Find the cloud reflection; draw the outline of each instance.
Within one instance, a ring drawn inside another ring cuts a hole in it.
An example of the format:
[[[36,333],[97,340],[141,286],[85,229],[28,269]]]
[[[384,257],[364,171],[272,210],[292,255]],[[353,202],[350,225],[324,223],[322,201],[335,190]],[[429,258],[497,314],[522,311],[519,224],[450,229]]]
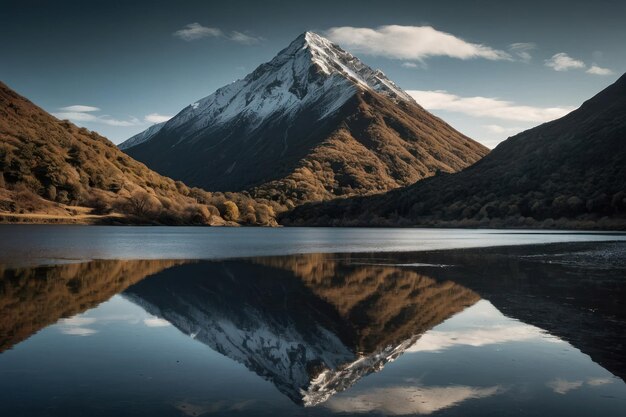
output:
[[[62,319],[59,322],[61,334],[76,336],[88,336],[97,333],[97,330],[91,328],[85,327],[96,322],[96,318],[80,317],[74,317],[70,318]]]
[[[358,395],[333,397],[324,406],[335,412],[364,413],[377,412],[388,415],[404,415],[415,414],[426,415],[471,399],[486,398],[504,392],[500,386],[482,387],[461,386],[439,387],[405,386],[371,389]]]
[[[143,320],[143,323],[148,327],[166,327],[171,325],[172,324],[168,321],[164,319],[157,317],[151,317]]]
[[[439,352],[455,346],[465,346],[480,347],[488,345],[526,341],[537,339],[553,342],[561,342],[561,340],[539,328],[508,318],[500,313],[489,301],[482,300],[458,315],[453,317],[441,325],[425,333],[407,352]]]

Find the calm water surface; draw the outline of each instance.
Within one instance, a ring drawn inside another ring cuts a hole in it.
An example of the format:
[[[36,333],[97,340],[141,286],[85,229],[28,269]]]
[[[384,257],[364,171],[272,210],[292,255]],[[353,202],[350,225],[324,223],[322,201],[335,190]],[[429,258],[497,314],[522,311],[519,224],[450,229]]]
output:
[[[311,253],[386,252],[466,248],[494,246],[586,241],[626,240],[626,233],[519,231],[451,229],[346,228],[213,228],[191,227],[132,227],[53,225],[0,225],[0,262],[6,263],[21,262],[38,263],[62,260],[109,259],[207,259]]]
[[[288,229],[220,229],[105,228],[14,226],[0,228],[4,260],[0,270],[0,404],[2,415],[13,416],[324,416],[328,415],[555,416],[626,416],[626,358],[622,350],[626,343],[626,244],[620,235],[564,234],[514,234],[491,231]],[[571,245],[433,252],[400,252],[408,250],[551,242],[578,241]],[[320,250],[369,253],[313,253]]]

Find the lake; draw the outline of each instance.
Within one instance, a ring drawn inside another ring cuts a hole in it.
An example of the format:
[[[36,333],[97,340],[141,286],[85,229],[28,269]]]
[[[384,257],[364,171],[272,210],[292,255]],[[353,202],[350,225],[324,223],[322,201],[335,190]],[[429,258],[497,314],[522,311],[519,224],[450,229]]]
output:
[[[481,230],[394,229],[247,229],[0,225],[0,399],[3,416],[327,416],[331,415],[552,416],[626,416],[626,238],[624,234]]]

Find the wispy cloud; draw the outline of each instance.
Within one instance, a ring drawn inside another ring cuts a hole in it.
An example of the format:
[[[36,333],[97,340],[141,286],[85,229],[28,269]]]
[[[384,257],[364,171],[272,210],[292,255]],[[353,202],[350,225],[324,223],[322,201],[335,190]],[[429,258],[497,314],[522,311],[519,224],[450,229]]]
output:
[[[147,318],[143,320],[143,323],[148,327],[166,327],[171,325],[171,323],[164,319],[157,317],[150,317],[152,318]]]
[[[160,123],[165,122],[172,118],[172,116],[167,115],[163,115],[156,113],[147,114],[144,118],[145,121],[151,123]]]
[[[584,382],[580,380],[570,381],[563,379],[558,378],[548,382],[546,385],[556,393],[563,395],[570,391],[580,388]]]
[[[430,26],[411,26],[389,25],[376,28],[354,27],[347,26],[330,28],[326,33],[329,38],[354,52],[397,59],[410,60],[422,60],[429,57],[438,56],[445,56],[464,60],[476,58],[482,58],[490,60],[512,60],[512,56],[508,53],[482,44],[468,42],[452,34],[440,31]]]
[[[228,33],[225,32],[219,28],[203,26],[199,23],[195,22],[189,24],[173,33],[173,36],[189,42],[205,38],[222,38],[242,44],[249,45],[257,44],[264,40],[263,38],[239,31],[232,31]]]
[[[323,406],[337,413],[373,413],[387,415],[428,415],[443,409],[449,408],[467,400],[485,398],[504,392],[504,389],[499,386],[483,387],[459,386],[431,386],[421,386],[397,386],[368,389],[359,394],[349,394],[338,397],[333,397]]]
[[[68,106],[60,108],[59,110],[67,112],[91,112],[100,111],[100,108],[91,106],[81,105],[71,105],[73,106]]]
[[[536,49],[536,45],[533,43],[514,43],[509,46],[509,51],[521,61],[527,63],[531,61],[532,57],[530,51]]]
[[[247,45],[252,45],[260,43],[263,39],[263,38],[236,31],[233,31],[226,37],[232,41]]]
[[[567,53],[562,52],[554,55],[545,61],[545,65],[557,71],[567,71],[571,69],[586,69],[585,73],[602,76],[613,75],[614,73],[611,69],[598,66],[594,63],[589,67],[581,60],[570,57]],[[593,55],[601,55],[601,53],[597,52]]]
[[[79,316],[65,319],[61,319],[58,324],[59,324],[61,333],[63,334],[75,336],[88,336],[97,333],[97,331],[91,328],[85,327],[96,322],[96,318],[82,317]]]
[[[585,65],[583,61],[571,57],[566,53],[563,52],[555,54],[550,58],[545,61],[545,65],[557,71],[567,71],[571,69],[576,69],[585,68]]]
[[[461,113],[476,117],[486,117],[507,120],[531,122],[546,122],[563,116],[573,110],[573,107],[541,107],[518,105],[512,102],[494,98],[477,96],[471,97],[463,97],[440,90],[431,91],[415,90],[406,91],[421,105],[429,110],[443,110]]]
[[[116,119],[108,115],[98,115],[93,113],[100,110],[99,108],[90,106],[76,105],[60,108],[58,112],[53,112],[52,115],[59,119],[67,119],[73,122],[93,123],[109,125],[109,126],[124,127],[140,124],[139,120],[132,118],[125,120]]]
[[[592,65],[586,72],[589,74],[605,76],[603,75],[612,75],[615,73],[610,69],[601,67],[596,65]]]
[[[407,68],[418,68],[418,64],[417,64],[413,62],[405,62],[401,64],[402,67]]]
[[[112,116],[104,114],[97,114],[102,110],[96,106],[80,105],[70,105],[72,106],[60,107],[58,112],[53,112],[52,115],[59,119],[67,119],[78,124],[102,124],[110,126],[119,127],[140,126],[149,123],[160,123],[169,120],[172,116],[163,115],[156,113],[152,113],[145,116],[143,120],[134,117],[130,117],[125,120],[113,118]]]
[[[200,24],[196,22],[185,25],[187,26],[174,32],[172,35],[186,41],[191,41],[208,37],[219,37],[223,35],[223,32],[219,28],[207,27]]]

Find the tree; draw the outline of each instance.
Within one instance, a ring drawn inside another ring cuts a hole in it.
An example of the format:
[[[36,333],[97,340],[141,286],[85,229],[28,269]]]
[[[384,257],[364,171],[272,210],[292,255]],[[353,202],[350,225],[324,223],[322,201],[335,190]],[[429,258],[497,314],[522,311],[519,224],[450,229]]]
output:
[[[130,211],[134,214],[138,216],[146,216],[153,212],[158,206],[160,204],[157,199],[142,189],[134,192],[129,198],[128,200]]]
[[[232,221],[237,221],[239,218],[239,210],[237,206],[234,202],[228,200],[223,203],[224,209],[224,216],[223,214],[224,219]]]

